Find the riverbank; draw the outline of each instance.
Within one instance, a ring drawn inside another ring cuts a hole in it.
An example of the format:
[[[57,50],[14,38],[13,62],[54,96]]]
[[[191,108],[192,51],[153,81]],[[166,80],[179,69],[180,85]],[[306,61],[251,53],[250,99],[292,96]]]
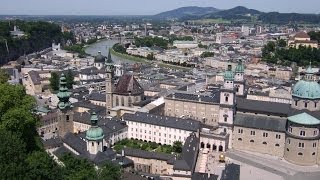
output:
[[[161,67],[174,69],[183,70],[189,70],[193,69],[189,67],[184,67],[176,65],[167,64],[162,62],[153,61],[147,60],[149,59],[133,56],[127,54],[123,54],[115,51],[114,50],[113,48],[110,49],[111,54],[120,58],[121,58],[137,62],[146,64],[150,64],[155,63],[159,66]]]

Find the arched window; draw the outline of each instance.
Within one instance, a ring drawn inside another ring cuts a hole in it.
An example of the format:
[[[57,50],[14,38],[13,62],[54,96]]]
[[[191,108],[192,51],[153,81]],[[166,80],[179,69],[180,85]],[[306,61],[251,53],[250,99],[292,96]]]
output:
[[[296,99],[295,101],[295,106],[299,105],[298,104],[298,101]]]
[[[132,100],[130,96],[128,99],[128,105],[130,108],[132,104]]]
[[[250,140],[251,143],[255,142],[253,141],[255,140]]]
[[[267,145],[267,142],[263,142],[264,145]]]
[[[315,152],[313,152],[312,155],[315,155]]]
[[[242,138],[238,138],[238,141],[242,141]]]
[[[124,106],[124,97],[122,95],[121,100],[121,106]]]
[[[225,101],[228,102],[228,96],[225,96]]]
[[[301,156],[304,154],[300,152],[299,151],[298,155]]]
[[[305,108],[307,108],[308,104],[309,103],[305,102]]]
[[[119,106],[119,98],[120,97],[116,96],[116,106]]]

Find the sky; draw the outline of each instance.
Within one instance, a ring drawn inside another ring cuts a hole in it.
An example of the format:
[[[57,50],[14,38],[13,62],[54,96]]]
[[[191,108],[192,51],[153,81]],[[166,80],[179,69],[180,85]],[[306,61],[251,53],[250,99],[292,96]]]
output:
[[[283,12],[312,13],[320,13],[320,0],[303,0],[305,1],[297,0],[0,0],[0,14],[4,15],[151,15],[181,7],[188,6],[214,7],[220,9],[229,9],[238,6],[244,6],[248,8],[251,8],[266,12],[274,11]]]

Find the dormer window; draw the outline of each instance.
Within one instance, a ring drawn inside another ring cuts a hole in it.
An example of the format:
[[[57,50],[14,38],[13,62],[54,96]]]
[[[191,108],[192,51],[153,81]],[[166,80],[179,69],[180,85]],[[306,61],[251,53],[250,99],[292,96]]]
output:
[[[299,101],[295,100],[295,106],[298,106],[298,102]]]

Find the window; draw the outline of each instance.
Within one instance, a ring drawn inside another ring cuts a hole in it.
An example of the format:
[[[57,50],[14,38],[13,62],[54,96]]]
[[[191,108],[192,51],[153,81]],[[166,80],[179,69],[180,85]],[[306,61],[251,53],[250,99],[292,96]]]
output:
[[[100,143],[101,142],[98,142],[98,146]]]
[[[267,142],[263,142],[262,144],[267,145]]]
[[[296,99],[295,104],[296,107],[298,105],[298,101]]]
[[[251,131],[250,133],[251,135],[255,135],[255,131]]]
[[[308,103],[306,101],[305,104],[305,108],[307,108]]]
[[[301,156],[304,154],[300,152],[299,151],[298,155]]]
[[[305,136],[305,131],[300,131],[300,136]]]
[[[70,119],[69,115],[66,115],[66,120],[68,123]]]
[[[92,142],[92,146],[94,146],[94,142]]]
[[[300,141],[298,147],[303,148],[304,148],[304,143],[300,143]]]
[[[275,146],[279,147],[279,144],[275,144]]]
[[[242,141],[242,138],[238,138],[238,141]]]
[[[313,152],[312,155],[315,155],[315,152]]]
[[[268,133],[265,133],[264,131],[263,136],[264,137],[268,137]]]
[[[313,147],[316,147],[317,145],[315,141],[313,144]]]
[[[317,106],[317,102],[314,103],[314,108],[318,107]]]
[[[224,122],[227,122],[227,116],[224,117]]]
[[[291,142],[289,138],[287,140],[288,145],[289,144],[291,143]]]
[[[226,96],[225,99],[226,102],[228,102],[228,96]]]
[[[315,137],[318,133],[318,130],[314,130],[313,136],[314,135]]]
[[[238,133],[241,134],[243,133],[243,129],[238,129]]]
[[[281,139],[281,135],[280,134],[276,134],[276,139]]]
[[[288,129],[288,130],[291,134],[292,131],[292,129],[291,125]]]
[[[287,148],[288,153],[289,151],[289,149]]]
[[[251,143],[255,142],[253,141],[255,140],[250,140]]]

